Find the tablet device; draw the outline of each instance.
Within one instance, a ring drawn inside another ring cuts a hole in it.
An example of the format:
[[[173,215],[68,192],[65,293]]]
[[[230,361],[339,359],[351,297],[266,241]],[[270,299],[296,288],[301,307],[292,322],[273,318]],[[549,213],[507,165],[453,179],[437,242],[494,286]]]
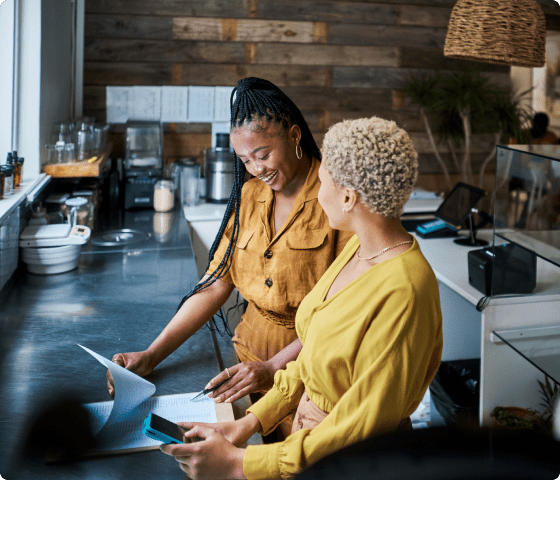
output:
[[[445,198],[435,213],[435,217],[457,229],[461,228],[477,202],[487,194],[484,190],[461,182],[459,182]]]

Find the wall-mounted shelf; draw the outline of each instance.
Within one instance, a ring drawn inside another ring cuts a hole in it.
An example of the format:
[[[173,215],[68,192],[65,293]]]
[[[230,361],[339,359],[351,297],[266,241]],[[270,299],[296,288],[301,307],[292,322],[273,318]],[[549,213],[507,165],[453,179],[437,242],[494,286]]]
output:
[[[491,341],[495,343],[502,341],[514,350],[553,381],[560,385],[560,326],[551,326],[549,327],[541,327],[521,329],[497,331],[493,331],[491,337]]]

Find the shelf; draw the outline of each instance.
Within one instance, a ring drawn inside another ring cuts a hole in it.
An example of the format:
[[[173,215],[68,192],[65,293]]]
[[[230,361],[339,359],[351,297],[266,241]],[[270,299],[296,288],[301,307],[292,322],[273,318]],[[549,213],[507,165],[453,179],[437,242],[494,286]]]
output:
[[[496,335],[491,340],[495,342],[501,341],[505,343],[523,357],[534,366],[554,381],[555,383],[560,384],[560,326],[546,327],[521,329],[502,331],[495,331],[491,334]]]
[[[104,153],[93,161],[80,161],[63,164],[48,164],[43,167],[43,172],[54,178],[71,178],[94,177],[99,177],[111,152],[111,145],[109,144]]]

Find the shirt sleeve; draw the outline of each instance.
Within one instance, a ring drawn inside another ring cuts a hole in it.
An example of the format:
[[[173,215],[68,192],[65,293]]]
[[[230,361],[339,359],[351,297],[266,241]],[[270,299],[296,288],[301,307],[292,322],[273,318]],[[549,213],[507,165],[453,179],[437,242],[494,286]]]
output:
[[[231,237],[231,232],[233,231],[234,213],[230,218],[221,240],[212,260],[205,273],[209,275],[213,273],[217,268],[224,257]],[[220,279],[230,284],[234,284],[231,274],[231,267]]]
[[[423,307],[412,304],[407,294],[402,294],[393,300],[398,304],[386,307],[366,331],[355,353],[355,379],[350,387],[341,397],[327,417],[316,428],[300,430],[292,434],[284,442],[247,447],[243,465],[246,478],[290,478],[315,462],[339,449],[377,433],[394,429],[402,419],[410,415],[418,405],[438,366],[441,353],[441,327],[438,333],[428,333],[430,326],[425,320]],[[381,344],[379,334],[379,325],[384,325]]]
[[[286,369],[277,371],[275,375],[273,387],[260,399],[253,405],[247,409],[247,413],[251,412],[258,418],[262,428],[261,434],[266,435],[275,429],[281,421],[296,409],[304,391],[304,385],[299,375],[299,366],[297,358],[296,360],[287,364]]]

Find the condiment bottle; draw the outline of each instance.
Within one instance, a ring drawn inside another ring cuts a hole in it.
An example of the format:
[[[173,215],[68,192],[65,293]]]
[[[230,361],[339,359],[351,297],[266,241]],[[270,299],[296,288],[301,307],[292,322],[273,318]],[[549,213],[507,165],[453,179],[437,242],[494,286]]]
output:
[[[15,190],[19,190],[21,183],[21,172],[22,164],[18,156],[17,151],[12,151],[12,157],[14,168],[14,172],[13,185]]]
[[[7,164],[2,166],[2,172],[5,176],[4,183],[4,196],[12,194],[13,190],[13,176],[14,166],[10,164],[10,165]]]

